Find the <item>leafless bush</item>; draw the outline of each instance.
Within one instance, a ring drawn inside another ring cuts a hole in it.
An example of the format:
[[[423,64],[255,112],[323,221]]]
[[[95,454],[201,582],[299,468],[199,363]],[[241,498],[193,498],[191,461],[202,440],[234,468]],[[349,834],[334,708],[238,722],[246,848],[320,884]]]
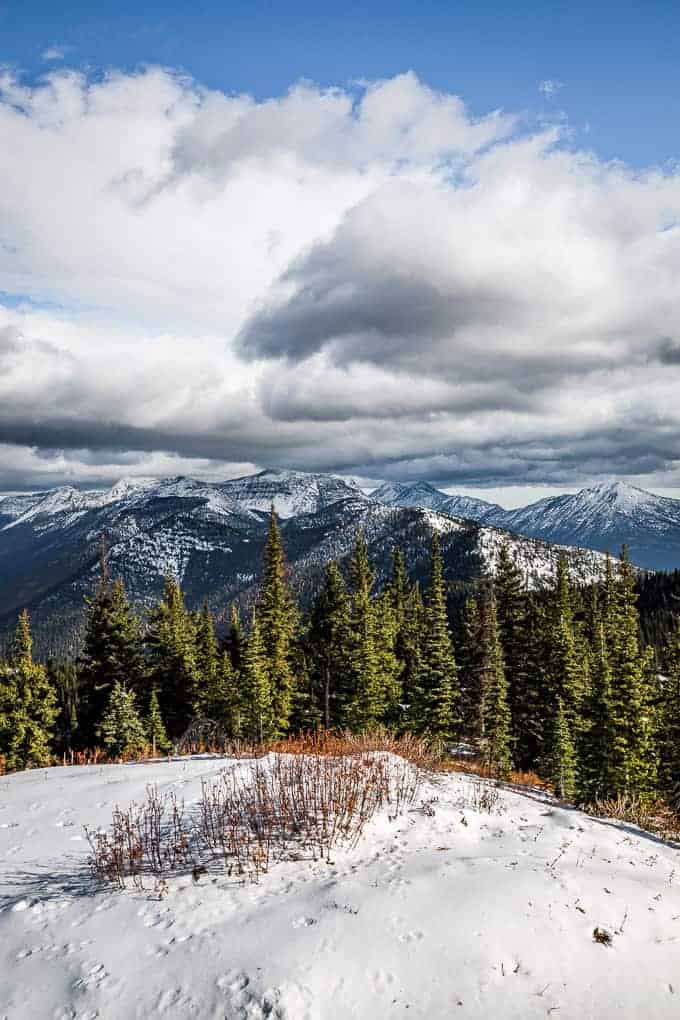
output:
[[[620,794],[616,797],[599,799],[584,806],[589,813],[601,817],[613,818],[617,820],[634,824],[641,828],[659,835],[664,839],[676,841],[680,840],[680,813],[663,800],[645,798],[630,794]]]
[[[502,808],[499,785],[495,781],[474,777],[469,783],[464,796],[464,805],[475,812],[492,814],[501,812]]]
[[[144,889],[144,875],[152,875],[157,884],[167,873],[192,871],[200,874],[221,864],[231,875],[254,881],[277,861],[303,857],[329,860],[332,848],[339,844],[354,845],[377,810],[386,805],[394,818],[415,801],[422,776],[418,766],[389,754],[359,753],[352,755],[273,755],[253,762],[250,768],[227,768],[211,781],[203,781],[198,804],[191,814],[172,794],[160,794],[156,787],[148,787],[145,802],[131,805],[126,812],[116,807],[109,832],[85,830],[91,849],[91,864],[98,877],[123,889],[130,879],[134,888]]]

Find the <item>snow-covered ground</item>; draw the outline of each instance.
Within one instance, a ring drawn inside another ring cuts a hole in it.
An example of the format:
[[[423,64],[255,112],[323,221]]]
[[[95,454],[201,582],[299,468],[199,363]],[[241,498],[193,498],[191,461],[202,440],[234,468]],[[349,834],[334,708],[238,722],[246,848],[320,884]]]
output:
[[[114,805],[142,799],[147,783],[178,792],[189,802],[198,796],[201,778],[215,775],[226,763],[215,759],[182,759],[169,762],[33,771],[0,779],[0,1019],[5,1020],[129,1020],[156,1016],[213,1020],[272,1017],[290,1020],[363,1020],[479,1018],[676,1018],[680,1016],[680,853],[645,833],[559,807],[537,793],[501,791],[491,812],[477,808],[480,790],[477,780],[453,773],[425,783],[413,808],[391,822],[386,812],[372,820],[357,847],[334,852],[332,865],[303,861],[278,864],[256,885],[242,885],[224,875],[172,878],[164,900],[131,891],[93,891],[86,864],[88,852],[81,825],[108,826]],[[596,926],[612,934],[610,947],[592,940]]]

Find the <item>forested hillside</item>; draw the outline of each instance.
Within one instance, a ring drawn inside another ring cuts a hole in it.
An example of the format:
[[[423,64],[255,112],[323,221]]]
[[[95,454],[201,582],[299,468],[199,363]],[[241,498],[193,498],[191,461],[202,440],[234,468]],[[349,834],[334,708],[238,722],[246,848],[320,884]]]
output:
[[[410,572],[402,551],[394,548],[390,576],[379,580],[364,536],[357,536],[345,570],[332,558],[326,562],[316,594],[302,603],[290,583],[279,523],[271,511],[259,582],[246,614],[233,602],[224,634],[218,638],[210,605],[191,611],[176,577],[167,575],[162,595],[140,619],[104,555],[97,589],[87,598],[85,640],[79,658],[38,664],[33,657],[28,614],[23,612],[0,679],[0,751],[7,769],[46,764],[53,757],[98,747],[113,758],[166,750],[200,720],[211,740],[264,742],[301,731],[345,728],[362,733],[383,725],[396,732],[426,734],[449,746],[465,740],[494,775],[506,776],[512,768],[537,770],[562,796],[587,802],[619,796],[676,798],[680,779],[680,632],[677,618],[669,618],[663,629],[663,674],[654,650],[641,641],[634,571],[625,552],[619,561],[606,560],[602,581],[585,587],[574,584],[564,555],[544,589],[532,590],[514,560],[512,546],[500,545],[494,579],[478,578],[465,597],[444,575],[440,535],[433,531],[424,583]]]

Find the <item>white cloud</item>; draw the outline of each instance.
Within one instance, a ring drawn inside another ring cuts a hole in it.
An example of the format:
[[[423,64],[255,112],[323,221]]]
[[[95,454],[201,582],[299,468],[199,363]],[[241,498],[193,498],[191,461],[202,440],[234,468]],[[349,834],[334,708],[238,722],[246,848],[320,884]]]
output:
[[[499,112],[475,119],[458,97],[431,91],[412,74],[341,90],[300,83],[284,95],[264,102],[215,92],[156,67],[138,74],[113,73],[100,82],[64,68],[32,88],[4,72],[0,85],[0,291],[25,297],[0,310],[0,484],[166,470],[236,473],[245,465],[284,464],[397,477],[430,477],[468,485],[569,483],[604,471],[677,484],[680,414],[675,397],[679,342],[680,180],[674,171],[641,173],[562,147],[559,128],[528,134],[516,117]]]
[[[66,48],[58,45],[50,45],[41,54],[42,59],[47,62],[60,61],[65,59],[66,53]]]
[[[564,87],[564,83],[556,79],[545,79],[540,82],[537,89],[547,98],[552,98]]]

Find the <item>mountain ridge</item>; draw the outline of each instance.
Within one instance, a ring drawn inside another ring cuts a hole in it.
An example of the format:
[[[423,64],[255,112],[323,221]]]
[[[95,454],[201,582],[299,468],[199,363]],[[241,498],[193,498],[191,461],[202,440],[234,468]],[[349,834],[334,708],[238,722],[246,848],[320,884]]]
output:
[[[394,547],[402,547],[411,577],[426,582],[431,538],[435,530],[440,536],[446,576],[461,597],[483,577],[493,574],[501,547],[509,546],[530,587],[542,586],[554,574],[560,546],[510,533],[497,527],[429,508],[388,506],[365,494],[355,483],[323,474],[267,471],[223,482],[207,482],[182,476],[135,483],[124,480],[107,490],[84,491],[63,487],[5,507],[0,499],[0,624],[7,633],[21,607],[31,612],[37,647],[42,653],[74,651],[82,631],[84,599],[97,584],[101,538],[105,536],[111,575],[121,577],[132,600],[141,613],[159,598],[165,576],[172,572],[181,582],[191,607],[208,600],[219,621],[235,598],[247,606],[255,596],[272,503],[279,517],[293,585],[304,603],[317,591],[329,558],[337,559],[344,568],[359,534],[364,534],[380,586],[389,575]],[[566,549],[573,578],[583,584],[601,576],[605,560],[598,552]]]
[[[473,519],[530,537],[568,546],[591,548],[601,552],[618,553],[622,545],[627,545],[632,560],[640,567],[653,570],[674,569],[680,567],[680,500],[657,495],[620,481],[605,481],[579,490],[573,494],[545,497],[525,506],[507,510],[490,504],[488,510],[482,500],[478,509],[471,503],[467,511]],[[417,486],[402,485],[393,497],[385,486],[376,490],[384,499],[397,498],[400,505],[416,505],[421,489]],[[440,493],[442,507],[449,495],[429,486],[433,493]]]

